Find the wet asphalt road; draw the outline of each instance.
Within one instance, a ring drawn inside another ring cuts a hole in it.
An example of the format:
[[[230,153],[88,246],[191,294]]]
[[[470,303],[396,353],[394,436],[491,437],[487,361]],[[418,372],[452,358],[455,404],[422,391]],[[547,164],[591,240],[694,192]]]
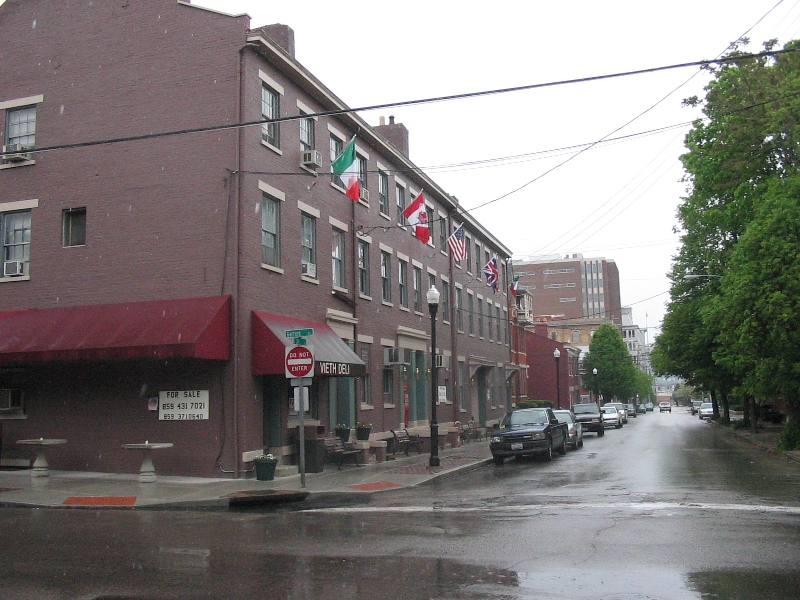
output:
[[[72,510],[0,509],[0,595],[1,599],[246,598],[317,599],[521,599],[547,598],[636,599],[752,599],[800,598],[800,466],[744,445],[679,408],[672,414],[647,413],[601,438],[588,434],[583,448],[547,463],[540,460],[511,461],[419,488],[363,496],[346,503],[344,498],[325,498],[278,510],[244,511]]]

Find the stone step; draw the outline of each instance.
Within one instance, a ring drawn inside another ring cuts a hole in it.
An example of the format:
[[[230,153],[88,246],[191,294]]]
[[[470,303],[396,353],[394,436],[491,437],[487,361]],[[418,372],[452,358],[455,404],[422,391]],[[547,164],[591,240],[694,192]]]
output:
[[[299,474],[299,467],[296,465],[277,465],[275,472],[275,478],[291,476]]]

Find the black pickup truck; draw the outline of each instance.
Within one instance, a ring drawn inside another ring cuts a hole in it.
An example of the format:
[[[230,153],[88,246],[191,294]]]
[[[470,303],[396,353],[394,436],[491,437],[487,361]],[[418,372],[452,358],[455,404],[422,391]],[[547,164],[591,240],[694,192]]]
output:
[[[588,431],[597,433],[598,437],[604,436],[604,431],[603,414],[598,404],[592,402],[590,403],[582,403],[573,405],[572,409],[577,421],[581,423],[584,432]]]
[[[568,435],[568,424],[559,422],[551,408],[531,408],[517,410],[507,413],[501,422],[498,429],[491,433],[490,448],[495,464],[502,465],[505,458],[538,454],[544,455],[547,460],[552,460],[554,448],[561,455],[566,454]]]

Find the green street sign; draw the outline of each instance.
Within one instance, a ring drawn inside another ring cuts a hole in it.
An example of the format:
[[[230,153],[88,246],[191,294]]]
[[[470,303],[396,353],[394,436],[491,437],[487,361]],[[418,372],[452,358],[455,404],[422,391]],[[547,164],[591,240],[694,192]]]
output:
[[[288,338],[300,338],[313,336],[313,329],[309,328],[305,329],[286,330],[284,335]]]

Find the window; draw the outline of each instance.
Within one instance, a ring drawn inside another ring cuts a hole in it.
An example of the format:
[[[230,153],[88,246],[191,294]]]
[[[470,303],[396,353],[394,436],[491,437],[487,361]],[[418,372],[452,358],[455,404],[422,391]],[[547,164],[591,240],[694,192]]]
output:
[[[272,120],[280,118],[280,97],[279,93],[267,85],[262,83],[262,118]],[[280,148],[280,130],[279,123],[275,122],[267,122],[262,124],[262,140],[275,148]]]
[[[396,197],[397,219],[397,224],[402,226],[406,224],[405,218],[402,212],[406,209],[405,198],[405,188],[399,185],[396,185]]]
[[[280,200],[268,194],[263,194],[262,209],[262,263],[275,267],[280,267]]]
[[[358,169],[358,178],[360,185],[361,190],[367,190],[367,162],[366,158],[362,156],[357,154],[356,158]]]
[[[372,397],[370,369],[370,345],[366,345],[361,348],[361,359],[366,365],[366,370],[362,382],[362,386],[361,403],[370,406],[372,405]]]
[[[432,246],[433,242],[434,235],[432,230],[434,217],[432,208],[426,206],[426,212],[427,220],[429,231],[429,241]]]
[[[394,399],[394,383],[393,370],[390,368],[384,368],[382,374],[382,392],[384,397],[383,400],[384,404],[392,404]]]
[[[382,300],[385,302],[391,302],[392,298],[391,289],[391,258],[389,253],[381,251],[381,266]]]
[[[460,391],[459,398],[459,408],[464,411],[466,404],[465,399],[466,401],[466,366],[464,362],[458,362],[458,369],[459,391]]]
[[[3,275],[10,272],[15,272],[22,275],[29,275],[31,227],[31,210],[1,213],[0,220],[2,227],[2,245]],[[10,262],[21,263],[18,265],[9,265]],[[15,267],[19,267],[19,271],[15,271]]]
[[[370,262],[369,260],[370,244],[363,240],[358,240],[358,248],[359,292],[366,296],[370,296]]]
[[[467,272],[472,273],[472,265],[471,242],[470,238],[465,237],[464,241],[465,243],[466,267]]]
[[[488,340],[492,341],[494,338],[493,332],[492,315],[492,304],[491,300],[487,300],[487,311],[486,315]]]
[[[300,150],[304,152],[314,150],[315,148],[315,120],[311,117],[307,117],[300,119]]]
[[[439,246],[443,252],[447,252],[447,219],[440,216],[439,221]]]
[[[474,298],[472,294],[468,294],[468,304],[467,308],[468,314],[467,316],[468,320],[468,332],[470,335],[474,335]]]
[[[83,246],[86,242],[86,207],[67,209],[62,212],[62,247]]]
[[[463,292],[461,288],[456,288],[455,292],[456,294],[456,323],[458,331],[463,331]]]
[[[332,240],[332,265],[333,285],[342,288],[346,288],[345,251],[345,233],[334,226]]]
[[[408,282],[407,278],[408,274],[408,263],[403,260],[399,260],[399,300],[402,307],[408,308],[409,303],[408,292]]]
[[[36,106],[22,107],[24,108],[10,109],[7,112],[5,145],[18,144],[33,148],[35,144],[36,114]]]
[[[497,343],[502,343],[502,339],[501,332],[503,329],[502,324],[503,326],[503,321],[501,318],[501,311],[499,306],[495,306],[496,330],[496,339]]]
[[[478,331],[478,335],[481,339],[484,337],[483,318],[483,304],[479,297],[477,304],[477,313]]]
[[[24,414],[24,395],[22,389],[0,389],[0,416],[7,415],[20,415]]]
[[[379,211],[383,214],[389,215],[388,198],[388,174],[383,171],[378,171],[378,184],[379,206]]]
[[[421,293],[422,281],[422,272],[420,268],[415,266],[413,269],[413,292],[414,312],[422,312],[422,297]]]
[[[442,280],[441,285],[441,303],[442,317],[444,322],[450,322],[450,293],[449,282]]]
[[[476,275],[480,278],[481,274],[480,270],[481,266],[481,247],[477,240],[475,242],[475,265]]]
[[[301,273],[310,277],[316,278],[316,218],[310,215],[301,212],[301,259],[302,269]]]
[[[342,152],[344,148],[344,144],[342,140],[332,134],[330,137],[330,154],[331,164],[335,161]],[[331,167],[331,182],[339,187],[344,188],[344,185],[340,177],[333,171],[333,167]]]

